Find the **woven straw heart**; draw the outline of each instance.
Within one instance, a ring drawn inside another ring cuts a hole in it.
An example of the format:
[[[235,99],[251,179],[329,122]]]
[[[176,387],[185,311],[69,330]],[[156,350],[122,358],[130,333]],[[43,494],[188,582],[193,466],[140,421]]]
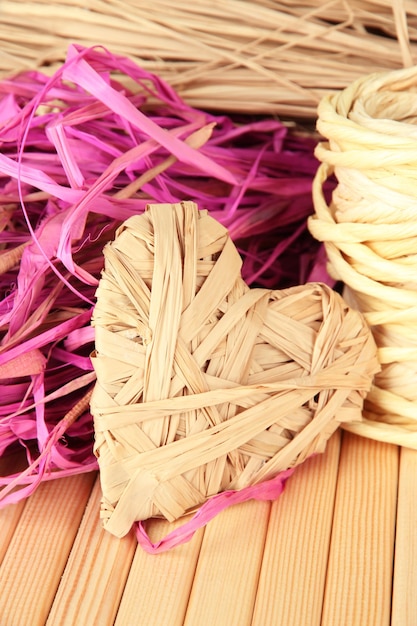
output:
[[[103,496],[101,513],[105,528],[119,537],[127,533],[134,522],[158,515],[173,520],[197,508],[217,493],[261,484],[325,448],[326,442],[341,422],[360,419],[364,396],[370,387],[373,374],[379,369],[374,341],[360,314],[348,307],[339,295],[324,285],[310,284],[281,291],[250,289],[240,276],[241,260],[225,228],[191,202],[172,205],[151,205],[143,215],[131,218],[119,228],[115,241],[105,247],[105,266],[98,290],[93,322],[96,329],[96,353],[92,356],[98,379],[91,403],[95,426],[95,450],[99,463]]]

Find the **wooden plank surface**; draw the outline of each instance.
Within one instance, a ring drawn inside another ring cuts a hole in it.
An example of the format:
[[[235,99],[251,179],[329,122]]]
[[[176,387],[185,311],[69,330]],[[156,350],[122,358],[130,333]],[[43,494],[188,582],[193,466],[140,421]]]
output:
[[[103,530],[98,522],[98,515],[101,493],[99,479],[97,478],[89,500],[64,572],[49,614],[47,622],[48,626],[68,626],[96,624],[102,626],[111,626],[114,622],[118,607],[127,579],[136,546],[136,542],[132,533],[120,541]]]
[[[395,552],[395,562],[393,586],[392,626],[417,626],[417,451],[402,447],[400,455],[400,464]]]
[[[149,555],[138,546],[132,534],[120,540],[102,530],[99,519],[100,488],[94,473],[43,484],[27,501],[0,511],[0,558],[0,626],[55,626],[84,624],[102,626],[213,626],[270,626],[417,626],[417,453],[339,432],[333,437],[325,454],[309,460],[290,477],[283,495],[274,503],[248,502],[223,512],[189,542],[161,555]],[[150,521],[148,531],[153,542],[175,526],[159,520]]]
[[[25,503],[22,501],[20,502],[9,506],[5,509],[0,511],[0,526],[1,530],[0,535],[0,566],[2,563],[5,555],[7,551],[13,535],[17,528]]]
[[[26,503],[3,560],[0,571],[0,596],[1,626],[44,626],[68,558],[73,542],[78,530],[92,486],[92,477],[89,473],[42,484]]]
[[[135,626],[139,623],[143,625],[174,626],[181,626],[184,620],[199,554],[204,531],[200,530],[191,541],[178,547],[171,551],[155,555],[151,555],[143,551],[141,547],[137,547],[116,620],[116,626]],[[169,533],[176,527],[184,523],[184,519],[171,524],[163,520],[153,520],[147,526],[147,531],[151,540],[155,542]],[[138,606],[140,606],[140,617],[138,617]]]
[[[392,583],[398,473],[398,447],[344,433],[336,493],[331,542],[323,608],[322,626],[390,626],[391,593]]]
[[[308,460],[287,483],[284,494],[273,504],[264,555],[252,626],[264,626],[268,624],[279,626],[295,625],[300,626],[320,626],[326,569],[327,565],[338,468],[340,444],[340,432],[330,440],[327,453]]]
[[[26,501],[21,501],[17,503],[0,510],[0,566],[2,562],[9,545],[12,537],[16,529]],[[24,469],[24,465],[19,457],[15,455],[11,455],[0,458],[0,475],[7,476]]]
[[[211,522],[206,529],[196,570],[185,619],[184,626],[224,624],[231,626],[248,626],[251,622],[269,517],[270,502],[249,501],[227,509]]]

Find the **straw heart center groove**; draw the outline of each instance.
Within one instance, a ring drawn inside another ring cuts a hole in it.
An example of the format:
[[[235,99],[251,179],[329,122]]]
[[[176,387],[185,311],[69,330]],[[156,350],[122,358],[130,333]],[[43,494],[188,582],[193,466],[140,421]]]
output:
[[[150,205],[144,214],[128,219],[105,249],[105,267],[98,289],[93,321],[96,331],[96,353],[91,357],[98,377],[91,404],[95,429],[95,452],[98,458],[103,495],[101,513],[105,528],[119,537],[127,533],[134,522],[158,515],[172,520],[197,509],[212,496],[226,490],[238,490],[261,483],[298,464],[312,454],[323,451],[327,440],[341,422],[361,419],[363,400],[379,367],[373,338],[361,315],[349,307],[338,294],[325,285],[315,283],[279,291],[249,288],[240,276],[241,260],[225,228],[190,201],[171,205]]]

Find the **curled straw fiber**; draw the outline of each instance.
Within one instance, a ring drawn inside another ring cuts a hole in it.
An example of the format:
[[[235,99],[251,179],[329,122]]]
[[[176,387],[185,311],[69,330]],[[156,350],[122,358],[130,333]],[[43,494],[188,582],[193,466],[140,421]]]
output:
[[[332,90],[343,88],[365,72],[399,68],[417,62],[417,3],[410,0],[304,0],[300,3],[293,0],[232,0],[214,2],[210,0],[79,0],[1,0],[2,37],[0,60],[0,76],[19,70],[39,68],[51,72],[64,61],[68,45],[73,42],[85,46],[104,44],[118,54],[129,57],[146,69],[165,79],[190,104],[198,108],[250,113],[274,113],[292,118],[300,116],[315,119],[317,105],[323,95]]]
[[[340,93],[324,98],[319,107],[318,129],[328,141],[317,146],[316,155],[322,162],[315,180],[313,194],[316,214],[309,221],[310,230],[317,239],[325,242],[331,275],[345,283],[345,296],[351,304],[361,310],[372,329],[378,348],[378,355],[382,368],[365,402],[363,422],[344,425],[354,433],[417,449],[417,211],[417,67],[365,76]],[[339,181],[331,202],[327,205],[322,192],[323,182],[334,173]]]
[[[241,260],[225,228],[190,201],[176,204],[150,205],[144,215],[132,217],[119,228],[114,242],[105,245],[105,267],[98,289],[93,321],[96,333],[96,353],[92,358],[98,378],[91,402],[103,496],[101,513],[105,528],[119,537],[127,533],[134,522],[158,515],[173,520],[199,507],[217,493],[252,488],[248,497],[256,497],[252,487],[260,485],[322,450],[340,423],[360,419],[363,399],[379,366],[373,337],[360,314],[347,306],[341,297],[328,286],[312,283],[283,290],[250,289],[240,276]]]

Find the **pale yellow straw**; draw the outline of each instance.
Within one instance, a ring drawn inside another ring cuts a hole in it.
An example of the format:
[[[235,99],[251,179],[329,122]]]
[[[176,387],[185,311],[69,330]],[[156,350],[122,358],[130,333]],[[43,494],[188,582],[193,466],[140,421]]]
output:
[[[325,243],[331,273],[346,284],[344,293],[349,302],[362,311],[374,334],[382,368],[366,401],[363,422],[345,426],[351,431],[380,440],[410,447],[417,448],[417,127],[417,66],[407,69],[364,76],[341,92],[324,98],[319,107],[318,129],[327,140],[318,146],[316,153],[322,163],[316,177],[313,191],[316,214],[309,223],[312,234]],[[324,198],[323,184],[333,172],[339,182],[329,205]]]
[[[40,68],[50,73],[63,62],[69,43],[85,45],[103,44],[115,53],[130,57],[142,66],[164,78],[191,104],[200,108],[253,113],[275,113],[292,118],[300,116],[314,119],[318,102],[328,92],[343,88],[364,73],[407,66],[417,62],[417,3],[403,0],[306,0],[302,2],[269,0],[229,0],[222,2],[207,0],[91,0],[87,3],[80,0],[1,0],[2,39],[0,49],[0,77],[24,69]]]
[[[98,377],[91,403],[95,428],[95,450],[98,457],[103,494],[102,517],[106,529],[119,536],[126,533],[134,521],[160,515],[171,521],[195,509],[213,495],[228,489],[240,489],[263,481],[325,449],[326,441],[341,422],[360,419],[363,401],[377,367],[375,341],[361,315],[349,308],[338,294],[325,285],[311,284],[280,291],[249,289],[240,276],[241,259],[225,228],[190,201],[172,205],[150,205],[144,214],[129,219],[118,231],[114,242],[105,246],[105,268],[99,285],[93,323],[96,330],[96,354],[91,357]]]

